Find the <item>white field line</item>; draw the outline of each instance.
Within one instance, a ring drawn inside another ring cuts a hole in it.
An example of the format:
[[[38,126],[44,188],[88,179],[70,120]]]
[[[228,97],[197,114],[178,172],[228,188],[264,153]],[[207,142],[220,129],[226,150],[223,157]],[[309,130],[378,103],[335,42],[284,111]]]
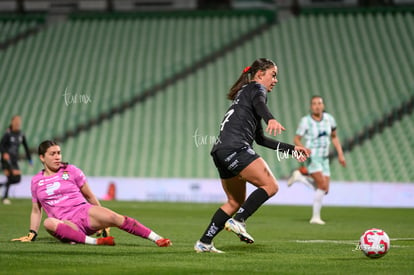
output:
[[[327,243],[344,244],[355,244],[359,242],[360,241],[352,240],[296,240],[293,242],[302,243]]]
[[[300,243],[327,243],[340,244],[344,244],[358,246],[359,242],[359,240],[292,240],[293,242]],[[391,238],[390,241],[414,241],[414,238]],[[392,244],[390,245],[393,247],[412,247],[410,246],[403,246]]]
[[[294,242],[303,243],[334,243],[349,244],[353,244],[357,242],[359,242],[359,240],[320,240],[314,239],[316,240],[294,240]],[[390,241],[414,241],[414,238],[390,238]]]

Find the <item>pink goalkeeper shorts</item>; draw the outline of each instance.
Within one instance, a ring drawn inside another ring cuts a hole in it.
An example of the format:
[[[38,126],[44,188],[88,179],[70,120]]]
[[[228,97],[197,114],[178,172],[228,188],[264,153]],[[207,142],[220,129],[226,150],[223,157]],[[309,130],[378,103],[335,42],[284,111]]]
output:
[[[94,229],[90,226],[89,211],[89,209],[94,205],[88,204],[90,203],[86,203],[76,207],[72,213],[71,217],[66,219],[69,221],[73,223],[78,227],[80,231],[87,235],[91,235],[97,232],[99,230]]]

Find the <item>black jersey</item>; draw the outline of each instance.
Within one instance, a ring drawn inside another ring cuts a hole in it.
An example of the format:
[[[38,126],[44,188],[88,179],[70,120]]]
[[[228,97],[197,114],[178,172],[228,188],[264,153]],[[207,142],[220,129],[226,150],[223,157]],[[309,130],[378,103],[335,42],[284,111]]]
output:
[[[276,140],[265,137],[261,123],[262,118],[266,123],[273,118],[266,104],[267,102],[267,92],[265,87],[260,84],[255,82],[251,82],[243,87],[236,95],[231,105],[228,109],[220,126],[220,133],[216,142],[212,149],[212,152],[223,149],[238,149],[248,145],[250,148],[255,140],[257,144],[273,149],[277,149],[278,148],[284,151],[290,150],[292,153],[294,146],[280,142]]]
[[[1,154],[6,153],[8,153],[11,159],[13,160],[17,160],[19,155],[19,147],[22,143],[23,144],[26,154],[28,160],[30,161],[31,159],[30,151],[29,150],[25,136],[21,131],[13,132],[15,131],[7,131],[3,136],[0,142],[0,150]]]

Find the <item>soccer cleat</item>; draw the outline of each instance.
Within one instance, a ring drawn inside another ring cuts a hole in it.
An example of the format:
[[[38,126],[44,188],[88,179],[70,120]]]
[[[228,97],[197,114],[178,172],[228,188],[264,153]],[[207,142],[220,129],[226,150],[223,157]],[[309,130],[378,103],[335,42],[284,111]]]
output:
[[[114,246],[115,244],[113,235],[108,237],[99,238],[95,239],[97,240],[97,245],[103,245]]]
[[[237,221],[232,218],[228,219],[225,224],[225,228],[227,231],[231,231],[235,233],[240,239],[240,240],[249,244],[255,243],[253,237],[248,234],[245,227],[245,224]]]
[[[110,234],[110,227],[108,227],[97,231],[96,234],[97,237],[108,237]]]
[[[198,253],[208,252],[213,253],[226,253],[223,251],[219,250],[215,248],[213,243],[209,244],[202,243],[201,241],[197,241],[194,247],[194,250]]]
[[[168,239],[162,238],[160,239],[155,242],[158,247],[165,247],[172,246],[172,242]]]
[[[288,179],[287,183],[288,187],[291,187],[292,186],[294,182],[300,181],[300,180],[303,176],[300,172],[299,170],[294,170],[291,177]]]
[[[10,200],[6,198],[7,199],[3,199],[3,201],[2,201],[4,205],[11,205],[11,201]]]
[[[316,189],[316,186],[314,180],[311,178],[303,175],[299,170],[295,170],[292,174],[292,176],[288,179],[287,183],[288,187],[290,187],[296,182],[300,182],[304,184],[308,187],[312,189]]]
[[[319,218],[313,218],[310,220],[310,224],[314,224],[323,225],[325,224],[325,222]]]

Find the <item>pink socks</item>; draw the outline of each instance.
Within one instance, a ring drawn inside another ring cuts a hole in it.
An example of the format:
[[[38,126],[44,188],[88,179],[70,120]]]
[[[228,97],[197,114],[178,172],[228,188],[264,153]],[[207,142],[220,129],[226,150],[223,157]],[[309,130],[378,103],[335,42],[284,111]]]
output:
[[[140,223],[134,219],[129,217],[125,216],[125,219],[123,223],[119,228],[131,234],[142,237],[143,238],[148,238],[151,232],[151,230]]]
[[[54,234],[54,236],[60,240],[65,241],[73,241],[79,243],[85,243],[85,240],[86,236],[83,232],[75,230],[71,227],[68,225],[64,223],[59,223],[56,230]]]

